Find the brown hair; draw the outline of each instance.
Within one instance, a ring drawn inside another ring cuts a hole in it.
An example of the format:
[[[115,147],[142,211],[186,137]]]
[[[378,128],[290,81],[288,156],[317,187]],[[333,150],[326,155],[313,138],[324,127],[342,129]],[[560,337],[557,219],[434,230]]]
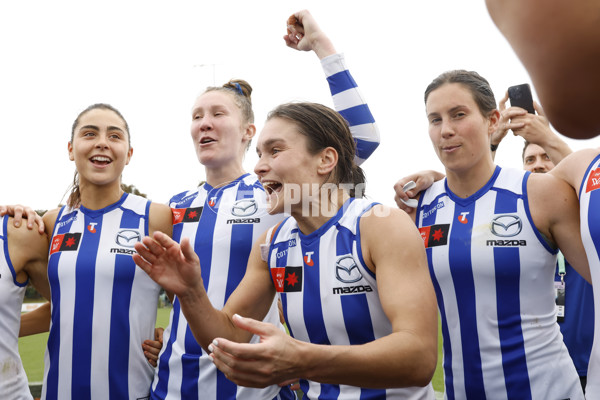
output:
[[[334,183],[351,183],[355,186],[366,182],[363,170],[354,161],[356,145],[349,129],[347,121],[338,113],[330,108],[320,104],[304,102],[302,103],[289,103],[278,106],[268,114],[267,121],[273,118],[283,118],[294,123],[299,133],[305,136],[308,140],[308,153],[315,154],[328,147],[334,148],[338,154],[338,161],[334,173]],[[362,195],[362,191],[357,194],[353,187],[350,191],[350,196]]]
[[[488,117],[492,111],[496,109],[496,101],[492,90],[488,81],[475,71],[459,70],[451,70],[443,73],[433,80],[427,87],[425,91],[424,98],[426,104],[429,94],[446,83],[458,83],[462,85],[470,91],[482,115]]]
[[[74,139],[75,131],[79,123],[82,116],[91,111],[97,109],[112,111],[122,120],[125,126],[129,147],[131,147],[131,143],[128,123],[120,112],[114,107],[105,103],[97,103],[89,106],[79,113],[72,126],[70,143],[72,144]],[[70,191],[67,201],[67,205],[72,208],[79,206],[81,202],[81,196],[78,171],[76,170],[74,174],[73,181],[68,191]]]

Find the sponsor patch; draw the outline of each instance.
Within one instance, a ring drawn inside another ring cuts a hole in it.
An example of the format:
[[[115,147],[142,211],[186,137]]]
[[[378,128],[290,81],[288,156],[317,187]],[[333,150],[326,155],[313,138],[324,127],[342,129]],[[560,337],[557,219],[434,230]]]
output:
[[[600,189],[600,168],[598,168],[590,172],[590,174],[586,185],[586,193],[598,189]]]
[[[203,207],[197,207],[193,208],[172,208],[173,220],[173,225],[186,222],[198,222],[202,213]]]
[[[447,243],[450,224],[438,224],[419,228],[420,233],[423,240],[426,248],[444,245],[448,244]]]
[[[79,231],[78,233],[74,233],[58,234],[53,237],[50,252],[51,255],[57,252],[68,251],[73,251],[77,250],[80,242],[81,234]]]
[[[281,267],[271,268],[271,273],[273,281],[274,282],[276,291],[281,293],[294,292],[302,292],[302,276],[303,267],[298,267],[288,266],[286,267]]]

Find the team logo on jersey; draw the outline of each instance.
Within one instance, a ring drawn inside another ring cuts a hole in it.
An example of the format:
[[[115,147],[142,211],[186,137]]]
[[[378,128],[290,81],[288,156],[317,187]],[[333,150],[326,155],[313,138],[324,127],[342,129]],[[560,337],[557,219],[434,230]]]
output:
[[[312,255],[315,253],[312,251],[308,252],[306,252],[303,258],[304,259],[304,263],[308,266],[314,266],[314,260],[312,259]]]
[[[363,278],[362,274],[355,261],[351,255],[345,255],[338,258],[336,262],[336,270],[335,272],[337,280],[346,283],[354,283],[359,281]]]
[[[141,242],[141,234],[136,230],[130,229],[126,229],[118,232],[116,236],[115,241],[118,245],[124,247],[133,248],[136,243]]]
[[[600,189],[600,168],[598,168],[590,172],[590,174],[586,185],[586,193],[598,189]]]
[[[438,224],[419,228],[420,233],[423,240],[426,248],[444,245],[448,244],[447,243],[450,224]]]
[[[79,231],[78,233],[74,233],[58,234],[53,237],[50,250],[50,254],[53,254],[57,252],[68,251],[74,251],[78,249],[80,243],[81,235],[82,235]]]
[[[198,222],[201,216],[204,207],[196,207],[194,208],[172,208],[173,220],[173,225],[185,222]]]
[[[288,266],[286,267],[281,267],[271,268],[271,275],[275,286],[276,292],[282,293],[293,292],[298,292],[302,291],[302,287],[303,267],[299,266]]]
[[[258,211],[258,206],[255,199],[240,199],[235,202],[232,207],[231,212],[234,216],[241,217],[248,217],[254,214]]]
[[[87,228],[90,233],[96,233],[96,225],[99,223],[94,222],[90,222]]]
[[[216,199],[217,197],[215,196],[210,198],[208,203],[210,207],[214,207],[216,203]]]
[[[515,215],[499,215],[492,220],[491,227],[491,231],[495,236],[504,237],[512,237],[517,235],[521,232],[523,224],[521,219]]]
[[[467,224],[469,222],[467,216],[468,216],[470,212],[461,212],[461,213],[458,217],[458,221],[463,224]]]

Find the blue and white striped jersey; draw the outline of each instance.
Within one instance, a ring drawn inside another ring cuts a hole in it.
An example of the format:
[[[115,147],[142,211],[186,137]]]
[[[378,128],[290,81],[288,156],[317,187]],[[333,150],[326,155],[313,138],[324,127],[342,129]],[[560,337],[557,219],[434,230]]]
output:
[[[141,344],[145,339],[154,339],[154,334],[159,286],[132,261],[133,245],[148,234],[149,201],[139,196],[124,194],[118,202],[98,211],[81,207],[74,209],[63,207],[60,211],[54,227],[49,250],[48,276],[51,288],[52,314],[50,331],[45,359],[44,383],[42,397],[46,399],[145,399],[149,394],[153,372],[142,351]]]
[[[267,213],[268,207],[263,187],[253,175],[247,174],[219,188],[214,188],[206,183],[196,190],[182,193],[172,198],[170,204],[174,215],[173,238],[177,241],[188,237],[200,259],[203,281],[208,295],[214,308],[222,308],[245,274],[248,258],[253,244],[264,231],[281,220],[282,216],[272,216]],[[167,399],[227,399],[231,398],[250,399],[274,399],[280,390],[277,385],[262,389],[239,387],[227,379],[213,364],[206,353],[196,341],[181,310],[179,302],[176,298],[168,327],[164,332],[164,342],[152,387],[152,398]],[[278,304],[274,302],[264,321],[283,327],[279,321]],[[294,398],[289,388],[283,388],[282,398]],[[251,341],[256,342],[259,337],[254,337]]]
[[[256,177],[246,175],[220,188],[213,188],[205,184],[199,189],[181,193],[173,197],[170,203],[176,218],[184,218],[174,225],[174,239],[179,240],[185,237],[190,238],[201,261],[202,272],[207,292],[214,307],[221,309],[245,273],[248,259],[254,241],[271,226],[281,221],[283,216],[271,216],[266,213],[266,195]],[[254,389],[236,387],[219,372],[196,342],[176,299],[168,327],[164,333],[164,340],[152,388],[152,399],[247,399],[272,399],[278,391],[273,388],[260,391]],[[321,60],[333,96],[335,109],[349,122],[350,130],[356,139],[357,147],[356,163],[360,163],[370,156],[379,144],[379,131],[371,114],[345,64],[343,55],[335,54]],[[273,308],[268,315],[267,320],[279,323]],[[280,396],[287,398],[294,395],[286,388],[280,392]],[[215,205],[220,213],[213,212]]]
[[[590,359],[587,378],[586,395],[588,399],[595,399],[600,398],[600,286],[597,282],[600,282],[600,154],[592,162],[586,172],[579,191],[581,223],[581,232],[582,238],[589,264],[594,290],[595,325],[594,342]]]
[[[417,223],[426,246],[428,260],[442,321],[445,386],[446,399],[582,399],[583,395],[576,371],[563,342],[556,319],[553,282],[557,251],[549,246],[531,220],[526,188],[529,172],[497,167],[494,174],[485,186],[468,198],[460,198],[450,191],[445,180],[437,182],[422,195],[418,206]]]
[[[2,339],[0,339],[0,393],[2,398],[19,400],[32,399],[29,389],[27,377],[22,365],[21,359],[18,350],[18,338],[20,326],[21,310],[26,287],[28,282],[19,283],[16,278],[16,272],[11,261],[8,250],[7,225],[9,220],[8,216],[0,216],[0,332],[2,332]]]
[[[274,285],[281,298],[285,318],[291,335],[298,340],[323,345],[357,345],[367,343],[392,333],[392,326],[381,305],[375,274],[367,268],[362,256],[359,225],[361,216],[375,204],[364,199],[350,198],[333,217],[317,230],[308,235],[302,234],[293,218],[287,218],[274,232],[269,251],[268,261]],[[307,399],[434,399],[434,393],[431,384],[424,388],[385,389],[372,389],[341,385],[324,384],[300,379],[301,388]]]

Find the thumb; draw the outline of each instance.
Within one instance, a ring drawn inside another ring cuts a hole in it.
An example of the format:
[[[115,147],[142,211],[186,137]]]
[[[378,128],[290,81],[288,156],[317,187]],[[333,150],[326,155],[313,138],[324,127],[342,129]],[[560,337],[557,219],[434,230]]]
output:
[[[163,335],[164,329],[160,327],[156,328],[155,329],[155,340],[161,342],[162,344],[163,340]]]
[[[239,328],[247,331],[255,335],[263,337],[269,335],[269,332],[272,325],[267,323],[250,318],[241,317],[240,315],[234,314],[232,318],[234,324]]]
[[[544,116],[546,116],[544,111],[541,105],[535,101],[533,101],[533,104],[534,108],[538,115],[546,117]]]

